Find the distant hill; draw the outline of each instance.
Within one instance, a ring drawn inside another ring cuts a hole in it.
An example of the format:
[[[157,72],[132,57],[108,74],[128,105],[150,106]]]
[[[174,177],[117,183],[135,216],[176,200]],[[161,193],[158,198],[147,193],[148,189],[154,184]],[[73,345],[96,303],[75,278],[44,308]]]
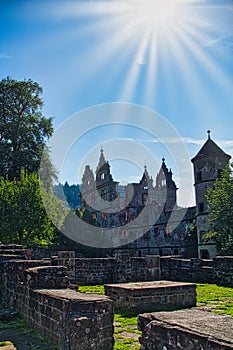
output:
[[[66,200],[70,207],[70,208],[75,209],[79,208],[80,206],[80,187],[77,183],[77,185],[71,184],[73,185],[69,185],[66,181],[64,185],[60,183],[58,185],[54,185],[53,190],[55,195],[59,198],[63,200]]]

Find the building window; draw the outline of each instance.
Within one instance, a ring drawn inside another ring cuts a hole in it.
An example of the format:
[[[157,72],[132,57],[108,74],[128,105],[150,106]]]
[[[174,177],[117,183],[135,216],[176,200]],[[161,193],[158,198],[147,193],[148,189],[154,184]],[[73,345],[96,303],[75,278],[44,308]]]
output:
[[[146,240],[150,239],[150,233],[148,230],[144,235],[144,239],[146,239]]]
[[[103,200],[107,200],[107,189],[106,188],[102,190],[101,191],[101,197]]]
[[[200,258],[203,259],[210,259],[209,251],[207,249],[203,249],[201,250],[200,251]]]
[[[105,174],[103,173],[101,173],[100,178],[102,180],[106,179],[105,178]]]
[[[101,216],[102,220],[105,221],[107,220],[107,215],[104,211]]]
[[[205,212],[204,211],[204,203],[202,202],[198,204],[198,209],[199,213]]]
[[[206,231],[205,230],[201,230],[200,233],[200,241],[202,242],[203,241],[205,237],[204,237],[206,233]]]
[[[197,173],[197,181],[201,181],[202,179],[202,172],[200,171],[198,172]]]

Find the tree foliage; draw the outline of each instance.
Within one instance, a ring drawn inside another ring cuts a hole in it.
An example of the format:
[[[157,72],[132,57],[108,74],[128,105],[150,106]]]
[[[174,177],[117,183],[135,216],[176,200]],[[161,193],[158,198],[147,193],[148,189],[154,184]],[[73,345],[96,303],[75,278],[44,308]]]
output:
[[[48,216],[41,198],[41,193],[44,199],[49,202],[51,212],[53,210],[55,216],[58,211],[58,207],[62,205],[53,195],[52,192],[40,186],[39,177],[37,173],[28,174],[25,170],[21,170],[20,179],[8,180],[10,179],[0,179],[0,214],[1,218],[0,231],[0,241],[3,243],[17,243],[26,246],[33,244],[46,245],[46,246],[52,244],[56,232],[56,228]],[[62,222],[62,217],[57,217],[57,225]]]
[[[208,204],[209,214],[209,219],[211,227],[210,232],[206,236],[206,238],[211,239],[215,241],[218,254],[225,255],[233,255],[233,186],[232,167],[227,166],[222,173],[220,178],[216,180],[214,187],[208,190],[206,196]]]
[[[0,177],[5,178],[12,180],[15,178],[19,179],[22,167],[30,173],[38,171],[40,163],[40,158],[42,154],[45,139],[52,135],[53,131],[52,123],[52,119],[44,117],[42,113],[43,102],[41,98],[42,90],[38,83],[31,80],[17,81],[8,77],[0,81],[0,147],[1,151],[0,158]]]

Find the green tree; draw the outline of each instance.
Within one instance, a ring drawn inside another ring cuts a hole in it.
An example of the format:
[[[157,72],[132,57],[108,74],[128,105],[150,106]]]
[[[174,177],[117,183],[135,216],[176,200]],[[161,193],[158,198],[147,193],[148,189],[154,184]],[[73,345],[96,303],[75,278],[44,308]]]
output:
[[[29,174],[25,171],[21,169],[20,179],[9,180],[5,179],[0,179],[0,214],[1,218],[0,231],[0,241],[3,243],[17,243],[26,246],[33,244],[45,245],[47,246],[52,244],[57,230],[54,224],[48,216],[41,198],[41,194],[44,200],[50,208],[50,211],[53,212],[53,221],[56,221],[56,225],[61,226],[63,218],[59,213],[59,215],[55,214],[62,211],[58,210],[65,205],[54,197],[52,192],[41,186],[38,174],[34,173]]]
[[[1,151],[0,156],[0,177],[5,178],[8,176],[9,181],[15,178],[19,179],[22,167],[30,173],[38,171],[41,157],[46,138],[50,137],[53,133],[52,118],[47,118],[43,116],[42,111],[43,102],[41,98],[42,93],[42,89],[39,84],[31,80],[17,81],[8,77],[0,81],[0,147]]]
[[[210,232],[206,236],[207,239],[212,239],[215,241],[216,247],[218,254],[225,255],[233,255],[233,183],[232,170],[230,166],[227,166],[223,171],[220,178],[215,181],[215,186],[207,191],[206,200],[207,198],[209,212]]]
[[[89,212],[87,208],[83,208],[85,209],[79,209],[75,210],[76,215],[81,219],[87,223],[93,226],[100,227],[100,226],[97,222],[93,217],[91,213]]]
[[[197,258],[198,256],[198,245],[197,232],[196,221],[194,220],[193,222],[189,224],[186,228],[186,234],[184,238],[183,244],[184,248],[184,258]]]

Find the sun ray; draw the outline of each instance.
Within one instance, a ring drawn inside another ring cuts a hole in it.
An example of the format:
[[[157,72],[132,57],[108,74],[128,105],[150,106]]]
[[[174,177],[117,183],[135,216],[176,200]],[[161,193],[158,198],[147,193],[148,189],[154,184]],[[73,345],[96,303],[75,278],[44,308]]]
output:
[[[102,89],[109,87],[109,91],[114,89],[115,97],[122,101],[139,101],[143,104],[153,107],[162,105],[160,99],[165,98],[162,92],[166,91],[166,111],[179,106],[173,95],[175,90],[179,87],[181,93],[179,97],[180,101],[184,98],[184,106],[190,105],[193,111],[200,113],[202,95],[206,97],[201,105],[210,105],[213,97],[210,92],[205,90],[203,75],[213,86],[217,82],[216,93],[222,89],[228,98],[232,94],[233,84],[231,79],[225,75],[224,70],[220,64],[222,52],[218,45],[222,37],[226,36],[231,37],[232,33],[227,33],[231,16],[227,16],[225,23],[220,27],[220,19],[214,15],[218,13],[222,21],[226,8],[211,1],[202,0],[125,0],[85,2],[86,1],[60,3],[55,14],[58,20],[64,20],[71,19],[74,26],[68,26],[66,31],[60,35],[74,45],[74,53],[70,59],[69,66],[79,74],[79,88],[81,89],[86,86],[96,77],[101,80],[101,74],[105,73],[104,85]],[[76,44],[82,36],[89,39],[81,43],[83,50],[79,50]],[[62,37],[58,36],[56,40],[48,39],[50,43],[58,42]],[[217,59],[212,59],[213,51]],[[232,11],[232,6],[227,5]],[[114,66],[112,62],[117,62]]]

